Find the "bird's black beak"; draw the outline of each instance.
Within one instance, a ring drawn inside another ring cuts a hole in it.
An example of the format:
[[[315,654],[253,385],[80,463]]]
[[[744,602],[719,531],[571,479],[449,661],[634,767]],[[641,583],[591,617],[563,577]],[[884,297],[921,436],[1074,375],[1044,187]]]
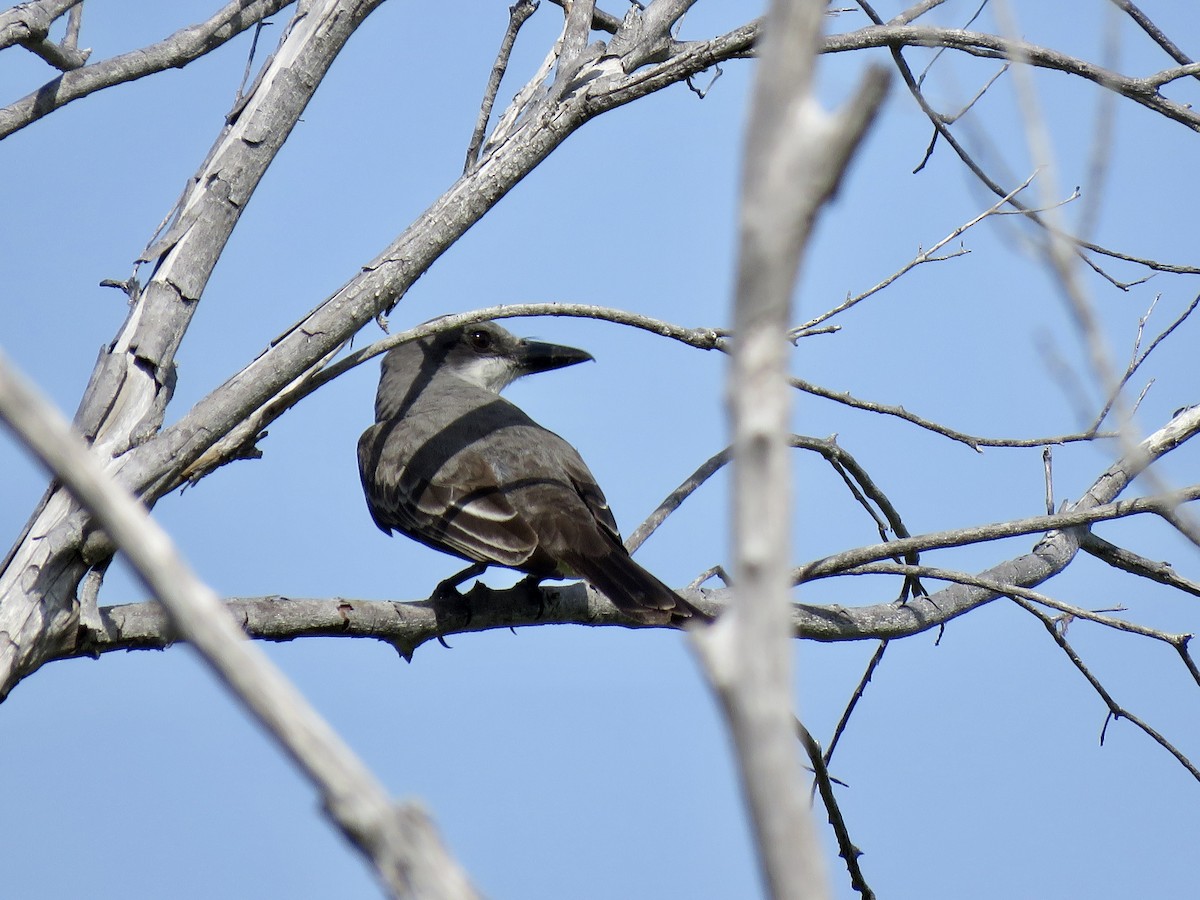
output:
[[[518,360],[523,374],[531,374],[548,371],[594,360],[591,354],[583,350],[567,346],[529,340],[522,340],[519,345]]]

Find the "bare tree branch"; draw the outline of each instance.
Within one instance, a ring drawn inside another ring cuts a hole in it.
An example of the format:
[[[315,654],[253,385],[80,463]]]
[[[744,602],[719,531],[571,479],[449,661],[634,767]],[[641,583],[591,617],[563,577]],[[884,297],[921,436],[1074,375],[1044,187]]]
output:
[[[824,6],[819,0],[782,1],[771,4],[761,66],[755,82],[742,176],[742,225],[740,233],[730,405],[735,459],[733,501],[736,603],[713,627],[697,635],[695,644],[727,718],[736,748],[742,785],[751,814],[761,868],[773,898],[826,897],[827,889],[819,846],[804,802],[793,748],[787,568],[789,558],[786,359],[785,340],[792,290],[813,222],[838,185],[850,159],[882,101],[887,83],[883,70],[869,69],[855,96],[837,116],[827,117],[814,100],[812,73]]]
[[[100,460],[72,430],[68,423],[0,358],[0,417],[26,446],[89,510],[127,557],[149,590],[162,602],[172,630],[194,646],[219,679],[258,720],[319,791],[329,814],[349,841],[374,865],[380,878],[395,897],[475,898],[476,894],[464,874],[446,852],[426,814],[414,807],[395,807],[383,787],[329,725],[260,650],[252,644],[214,592],[197,577],[144,507],[105,472]]]
[[[1095,83],[1194,130],[1200,130],[1200,115],[1186,104],[1163,97],[1158,90],[1164,83],[1193,73],[1185,68],[1170,69],[1141,78],[1128,76],[1056,50],[987,33],[928,26],[904,25],[873,25],[851,32],[827,37],[822,52],[844,52],[874,47],[900,48],[907,46],[945,47],[983,58],[1008,60],[1018,58],[1038,67],[1064,72]]]
[[[800,720],[796,718],[795,725],[799,739],[807,754],[814,774],[814,787],[820,794],[827,813],[828,820],[838,843],[839,855],[844,861],[853,887],[864,900],[874,900],[876,895],[867,882],[859,864],[862,853],[850,838],[849,831],[834,792],[832,780],[826,766],[826,759],[818,742]]]
[[[865,693],[866,688],[880,664],[886,651],[888,644],[888,640],[881,640],[878,645],[851,696],[835,728],[829,743],[823,754],[824,762],[828,765],[847,726],[850,718]]]
[[[1037,175],[1036,170],[1025,181],[983,212],[956,228],[950,233],[926,250],[920,248],[916,256],[898,270],[867,290],[853,297],[849,297],[842,303],[792,329],[793,333],[806,331],[839,314],[881,291],[918,266],[930,262],[943,260],[969,252],[964,249],[959,252],[940,257],[934,255],[944,246],[990,216],[998,214],[1004,206],[1031,183]]]
[[[985,541],[1070,528],[1147,513],[1163,516],[1183,504],[1200,499],[1200,484],[1170,493],[1102,504],[1078,504],[1070,511],[1050,516],[1039,516],[916,536],[863,547],[833,555],[797,568],[794,576],[797,583],[838,574],[860,565],[900,554],[968,545]]]
[[[1170,563],[1153,561],[1111,543],[1089,532],[1081,542],[1081,549],[1114,567],[1200,597],[1200,583],[1179,575]]]
[[[178,218],[146,256],[158,259],[159,290],[147,289],[132,309],[126,328],[102,358],[81,408],[81,424],[111,444],[117,477],[151,504],[211,447],[380,314],[390,310],[409,287],[451,244],[575,130],[595,116],[669,85],[746,49],[757,29],[743,28],[707,41],[690,43],[666,60],[627,76],[615,70],[610,59],[587,63],[556,99],[544,95],[524,111],[515,132],[486,150],[479,166],[452,186],[440,199],[341,289],[285,332],[260,356],[167,429],[156,432],[173,384],[172,356],[223,242],[287,129],[280,124],[292,120],[345,39],[380,0],[323,0],[293,23],[228,128],[245,130],[248,138],[232,151],[247,156],[228,172],[221,169],[215,149],[204,170],[216,176],[196,180],[194,200],[182,202]],[[66,497],[51,495],[30,520],[0,577],[0,698],[77,627],[75,588],[89,566],[112,552],[102,533],[87,530],[87,515]],[[186,254],[184,244],[197,229],[204,233],[217,222],[213,241],[198,241]],[[161,281],[164,265],[178,267],[179,283]],[[260,123],[259,113],[280,117]],[[53,535],[53,540],[33,540],[32,536]],[[145,329],[143,340],[128,341]]]
[[[1071,443],[1116,437],[1115,433],[1087,431],[1032,438],[990,438],[968,434],[938,423],[911,412],[902,406],[889,405],[856,398],[848,392],[838,392],[795,377],[789,379],[789,384],[795,389],[854,408],[895,417],[963,444],[981,453],[983,447],[1014,448],[1042,447],[1046,445]]]
[[[204,55],[289,4],[290,0],[232,0],[207,21],[181,29],[162,41],[116,57],[71,70],[18,101],[0,109],[0,139],[65,105],[97,91],[168,69],[180,67]]]
[[[146,448],[148,439],[159,430],[175,384],[174,358],[212,271],[255,188],[346,40],[381,0],[319,0],[293,22],[236,116],[224,128],[181,201],[175,222],[145,256],[157,263],[146,289],[133,292],[129,315],[115,339],[103,350],[76,415],[76,425],[105,458],[114,458],[113,471],[117,473],[130,457],[130,447]],[[30,519],[0,574],[0,698],[4,697],[22,673],[38,668],[40,653],[54,645],[50,635],[72,627],[76,611],[75,586],[89,567],[106,556],[103,535],[86,529],[86,513],[61,491],[49,496]],[[85,551],[85,538],[97,543]]]
[[[857,460],[834,441],[790,434],[787,439],[789,447],[810,450],[821,454],[845,480],[852,491],[879,525],[881,537],[886,537],[885,530],[890,527],[898,537],[905,537],[909,534],[897,511],[887,497],[875,484]],[[665,498],[655,510],[631,534],[625,543],[631,553],[638,549],[685,500],[733,458],[733,447],[727,447],[707,460]],[[873,507],[872,502],[881,510],[887,522],[881,522]],[[866,496],[859,493],[860,487]]]
[[[944,139],[975,177],[996,196],[1003,197],[1009,192],[995,181],[966,150],[952,133],[943,116],[934,109],[922,93],[920,84],[914,76],[901,51],[901,46],[890,47],[895,64],[910,92],[930,121],[935,130],[935,135]],[[1081,252],[1085,250],[1141,265],[1156,271],[1184,274],[1200,274],[1200,267],[1175,265],[1111,250],[1091,242],[1072,237]],[[1127,289],[1129,285],[1120,283],[1084,255],[1084,260],[1096,271],[1120,289]],[[859,0],[859,4],[878,27],[883,27],[882,20],[866,0]],[[1030,215],[1031,220],[1043,228],[1051,227],[1038,215]],[[1014,199],[1011,203],[1018,209],[1027,209]],[[931,143],[926,159],[932,150]]]
[[[160,487],[165,493],[179,484],[196,482],[219,467],[235,460],[260,456],[254,443],[266,427],[285,412],[325,384],[396,346],[432,334],[475,322],[522,316],[560,316],[583,317],[612,322],[648,331],[698,349],[728,351],[728,340],[723,330],[710,328],[690,328],[634,312],[587,304],[549,302],[543,303],[508,304],[439,317],[435,320],[379,340],[332,363],[332,357],[341,347],[337,348],[290,384],[285,386],[255,410],[179,475],[177,483]]]
[[[845,574],[860,575],[874,574],[916,576],[933,580],[942,580],[964,585],[984,588],[1000,596],[1020,598],[1057,610],[1070,620],[1081,619],[1119,631],[1144,637],[1164,643],[1176,649],[1184,647],[1191,638],[1191,634],[1172,634],[1064,602],[1028,588],[980,576],[938,567],[921,565],[917,566],[881,562],[868,564],[849,571]]]
[[[518,0],[509,10],[510,18],[486,87],[478,119],[468,146],[464,168],[464,173],[469,171],[476,164],[500,84],[507,68],[512,49],[520,28],[537,9],[538,3],[533,0]]]
[[[1200,407],[1186,411],[1150,437],[1131,454],[1110,466],[1070,510],[1055,515],[915,536],[849,551],[811,563],[797,571],[802,578],[841,575],[900,555],[1021,534],[1046,532],[1032,552],[999,564],[975,576],[972,584],[958,584],[905,603],[886,603],[856,607],[793,605],[790,626],[796,636],[825,641],[899,638],[938,626],[1004,594],[994,588],[1032,588],[1068,566],[1082,542],[1092,540],[1083,529],[1091,523],[1158,510],[1178,498],[1155,497],[1110,503],[1147,466],[1200,431]],[[302,600],[273,597],[226,600],[249,634],[271,640],[288,640],[310,636],[373,637],[390,643],[407,658],[424,642],[455,633],[521,625],[564,623],[632,626],[605,597],[580,585],[542,589],[539,599],[526,590],[496,591],[478,584],[471,590],[471,617],[460,604],[447,604],[435,598],[414,602],[365,601],[356,599]],[[178,638],[151,604],[133,604],[99,609],[100,631],[81,626],[67,631],[48,652],[47,659],[99,654],[119,649],[161,649]],[[728,590],[685,589],[684,597],[712,616],[724,611],[728,603]],[[1189,581],[1158,577],[1162,582],[1188,590]],[[1200,485],[1179,496],[1200,499]]]
[[[1111,0],[1116,6],[1127,13],[1131,18],[1140,27],[1169,55],[1182,66],[1189,66],[1194,61],[1188,56],[1164,33],[1130,0]]]
[[[1139,717],[1119,705],[1099,680],[1084,663],[1051,618],[1040,611],[1030,602],[1018,597],[1013,597],[1013,601],[1040,621],[1054,640],[1106,704],[1109,711],[1109,719],[1126,719],[1135,725],[1177,759],[1180,763],[1196,780],[1200,782],[1200,770],[1177,748],[1160,733]],[[1101,744],[1103,744],[1104,730],[1101,731]]]
[[[1128,383],[1140,367],[1157,347],[1188,319],[1200,303],[1199,293],[1184,310],[1161,332],[1155,337],[1144,351],[1141,350],[1141,341],[1144,328],[1157,302],[1157,297],[1144,316],[1140,319],[1131,358],[1126,370],[1111,391],[1105,404],[1093,424],[1092,430],[1098,429],[1113,408],[1119,393]]]
[[[34,2],[21,3],[8,10],[0,12],[0,50],[19,44],[44,41],[48,36],[53,23],[70,9],[78,4],[81,0],[34,0]]]

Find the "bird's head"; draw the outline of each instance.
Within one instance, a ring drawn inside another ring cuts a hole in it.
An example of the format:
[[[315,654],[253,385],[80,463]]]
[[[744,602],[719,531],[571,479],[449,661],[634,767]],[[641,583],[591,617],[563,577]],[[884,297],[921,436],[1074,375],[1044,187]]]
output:
[[[576,348],[517,337],[494,322],[486,321],[461,326],[398,346],[384,355],[380,390],[377,400],[377,418],[381,419],[396,414],[413,397],[434,379],[453,378],[497,394],[521,376],[565,367],[593,359],[590,353]]]
[[[425,366],[431,365],[441,375],[449,375],[497,394],[521,376],[565,367],[593,359],[589,353],[572,347],[519,338],[492,321],[470,324],[434,335],[416,343],[422,348]]]

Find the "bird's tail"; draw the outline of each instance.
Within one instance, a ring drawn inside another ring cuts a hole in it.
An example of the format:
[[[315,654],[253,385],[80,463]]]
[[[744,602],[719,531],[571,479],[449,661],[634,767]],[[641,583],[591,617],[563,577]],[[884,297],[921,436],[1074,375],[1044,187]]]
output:
[[[634,561],[619,544],[606,554],[572,561],[573,567],[578,574],[606,596],[625,614],[645,624],[666,624],[690,619],[707,622],[713,621],[711,617],[685,600],[672,589]]]

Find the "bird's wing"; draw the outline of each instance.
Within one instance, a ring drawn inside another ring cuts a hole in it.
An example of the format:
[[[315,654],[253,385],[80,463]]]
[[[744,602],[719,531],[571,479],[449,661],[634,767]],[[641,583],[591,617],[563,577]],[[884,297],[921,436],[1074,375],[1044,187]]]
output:
[[[522,569],[537,549],[538,536],[512,505],[502,479],[503,475],[477,442],[463,443],[444,430],[422,439],[404,428],[402,422],[378,423],[364,433],[359,443],[360,472],[371,513],[377,524],[385,531],[397,530],[432,547],[475,561]]]
[[[538,548],[538,536],[510,499],[508,486],[503,483],[495,467],[481,454],[467,450],[457,454],[429,481],[408,486],[415,495],[413,514],[424,534],[469,559],[495,563],[514,568],[524,568]]]
[[[579,497],[603,532],[618,544],[623,544],[617,523],[604,494],[590,471],[577,452],[563,440],[563,445],[568,452],[562,454],[562,467]]]

